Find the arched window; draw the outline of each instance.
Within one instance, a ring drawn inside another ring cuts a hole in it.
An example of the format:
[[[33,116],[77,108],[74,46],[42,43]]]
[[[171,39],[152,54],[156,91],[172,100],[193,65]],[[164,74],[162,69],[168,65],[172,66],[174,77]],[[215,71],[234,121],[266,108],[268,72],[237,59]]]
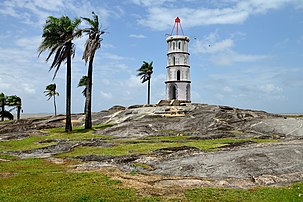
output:
[[[175,50],[175,42],[173,42],[173,50]]]
[[[181,42],[179,42],[178,44],[178,48],[180,51],[181,47]]]
[[[177,72],[177,80],[180,81],[181,74],[179,69]]]
[[[173,64],[174,66],[176,62],[176,58],[173,56],[172,60],[173,58]]]
[[[187,84],[186,89],[186,100],[188,100],[189,102],[190,98],[190,84]]]

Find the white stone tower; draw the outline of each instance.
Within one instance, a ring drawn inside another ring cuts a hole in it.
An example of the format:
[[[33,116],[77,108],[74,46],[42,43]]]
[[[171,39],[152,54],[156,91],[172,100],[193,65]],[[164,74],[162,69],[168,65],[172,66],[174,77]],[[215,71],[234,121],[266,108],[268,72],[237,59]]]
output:
[[[173,100],[190,101],[190,70],[189,59],[188,44],[190,40],[189,36],[184,36],[182,28],[179,17],[175,18],[175,23],[170,35],[166,39],[168,46],[167,61],[167,65],[166,67],[167,71],[166,82],[165,80],[166,86],[166,100]],[[179,27],[182,32],[182,35],[179,35]],[[173,31],[176,30],[174,35]]]

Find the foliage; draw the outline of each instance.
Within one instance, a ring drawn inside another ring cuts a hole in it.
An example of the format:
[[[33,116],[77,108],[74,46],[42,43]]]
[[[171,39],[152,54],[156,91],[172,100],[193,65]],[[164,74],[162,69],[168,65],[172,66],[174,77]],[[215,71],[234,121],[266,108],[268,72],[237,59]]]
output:
[[[78,87],[83,87],[84,86],[85,87],[83,91],[82,92],[83,96],[86,97],[86,93],[88,81],[88,77],[86,76],[82,76],[80,80],[79,79]]]
[[[149,63],[145,61],[143,61],[143,63],[141,67],[136,71],[140,72],[136,75],[139,76],[141,76],[141,80],[143,80],[141,82],[143,83],[150,80],[151,78],[151,76],[153,72],[153,61],[150,63]]]
[[[50,84],[46,86],[46,90],[44,92],[46,97],[47,96],[48,96],[48,100],[52,98],[53,96],[54,104],[54,111],[55,117],[57,113],[56,100],[56,96],[59,96],[59,94],[56,90],[56,84],[54,83],[52,84]]]
[[[82,59],[85,60],[85,64],[86,63],[91,60],[93,60],[93,58],[97,49],[99,49],[101,46],[101,41],[103,40],[101,37],[105,32],[100,29],[100,26],[98,16],[93,12],[92,11],[93,17],[93,19],[82,17],[82,19],[88,23],[89,27],[82,30],[82,31],[88,35],[88,39],[86,41],[83,55]]]
[[[66,61],[70,55],[74,56],[75,50],[74,44],[72,44],[72,40],[80,37],[82,33],[80,29],[76,29],[82,21],[78,18],[74,18],[72,21],[68,16],[62,16],[61,18],[57,18],[50,15],[47,19],[45,24],[43,28],[42,41],[38,49],[39,55],[43,52],[49,50],[48,56],[46,59],[46,63],[54,55],[53,61],[51,65],[49,70],[55,69],[55,72],[53,78],[54,79],[60,67],[62,62]]]
[[[141,67],[137,70],[138,72],[137,76],[141,76],[142,83],[146,82],[147,80],[148,82],[148,96],[147,103],[150,104],[150,84],[151,76],[153,72],[153,61],[149,63],[145,61],[143,61],[143,63]]]
[[[47,96],[48,96],[48,100],[55,96],[59,96],[59,94],[56,90],[56,84],[54,83],[52,84],[50,84],[46,86],[46,90],[44,92],[46,97]]]

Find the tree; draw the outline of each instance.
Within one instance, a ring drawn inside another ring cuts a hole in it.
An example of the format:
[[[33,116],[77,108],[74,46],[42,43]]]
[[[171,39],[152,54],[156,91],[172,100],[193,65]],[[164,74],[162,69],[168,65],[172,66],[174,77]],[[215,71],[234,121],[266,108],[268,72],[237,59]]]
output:
[[[85,108],[85,129],[91,129],[92,127],[91,109],[92,97],[92,81],[93,63],[95,54],[97,49],[101,48],[101,41],[103,40],[100,36],[106,32],[102,31],[101,32],[98,16],[93,12],[92,11],[93,19],[87,18],[82,17],[82,19],[88,23],[89,27],[84,29],[82,31],[88,35],[88,39],[87,39],[85,44],[83,56],[82,58],[85,62],[86,65],[88,61],[89,63],[88,67],[87,80],[86,95]]]
[[[150,104],[150,84],[151,76],[153,72],[153,61],[150,63],[149,63],[145,61],[143,61],[143,63],[141,67],[136,71],[140,72],[136,75],[142,77],[139,79],[143,80],[140,82],[145,83],[147,80],[148,82],[148,96],[147,103]]]
[[[86,99],[87,84],[89,83],[87,82],[88,78],[87,76],[81,76],[83,77],[79,80],[78,87],[83,87],[83,86],[85,87],[83,91],[82,92],[83,95]],[[86,113],[86,100],[85,102],[84,113]]]
[[[22,104],[21,98],[15,95],[11,95],[13,96],[7,96],[6,105],[13,107],[15,108],[11,109],[10,110],[10,111],[16,108],[17,110],[17,120],[21,119],[20,118],[20,115],[22,107],[21,108]]]
[[[0,105],[2,114],[1,119],[1,121],[4,121],[4,115],[3,114],[5,110],[6,99],[6,95],[5,97],[4,93],[0,93]]]
[[[83,96],[86,97],[87,83],[88,83],[87,80],[88,82],[88,77],[86,76],[81,76],[83,77],[79,80],[78,87],[83,87],[84,86],[85,87],[83,91],[82,92]]]
[[[44,92],[46,97],[47,96],[48,96],[48,100],[49,100],[53,97],[54,110],[54,114],[56,117],[57,113],[56,100],[56,96],[59,96],[59,94],[56,90],[56,84],[54,83],[55,84],[50,84],[46,86],[46,90]]]
[[[75,53],[75,47],[73,43],[73,40],[81,36],[82,32],[78,27],[82,20],[76,18],[72,20],[67,16],[62,16],[60,19],[49,15],[43,28],[42,41],[38,49],[39,55],[45,51],[49,51],[48,57],[46,59],[46,63],[53,55],[53,61],[51,65],[49,70],[55,69],[53,81],[61,65],[61,63],[66,61],[66,115],[65,132],[72,132],[71,113],[71,60]]]

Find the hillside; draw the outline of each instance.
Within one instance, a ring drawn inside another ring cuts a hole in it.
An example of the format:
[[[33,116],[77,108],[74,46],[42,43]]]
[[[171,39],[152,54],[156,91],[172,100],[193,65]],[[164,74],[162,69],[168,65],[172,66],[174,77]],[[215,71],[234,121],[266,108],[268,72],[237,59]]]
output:
[[[68,168],[78,172],[89,171],[96,171],[104,173],[113,178],[123,182],[128,187],[138,189],[141,194],[156,195],[178,194],[181,190],[196,187],[221,187],[246,188],[269,185],[287,185],[291,183],[303,181],[303,119],[299,116],[291,116],[272,114],[260,111],[238,109],[226,106],[219,106],[199,104],[190,104],[186,106],[133,106],[126,108],[117,106],[105,111],[93,114],[94,131],[88,131],[81,129],[84,117],[80,114],[73,115],[74,131],[71,135],[64,133],[62,128],[56,128],[63,126],[64,116],[48,117],[41,119],[24,119],[18,122],[8,122],[0,123],[0,156],[8,155],[23,159],[34,158],[42,158],[54,163],[71,161],[77,161]],[[7,158],[2,157],[1,161],[6,162]]]

